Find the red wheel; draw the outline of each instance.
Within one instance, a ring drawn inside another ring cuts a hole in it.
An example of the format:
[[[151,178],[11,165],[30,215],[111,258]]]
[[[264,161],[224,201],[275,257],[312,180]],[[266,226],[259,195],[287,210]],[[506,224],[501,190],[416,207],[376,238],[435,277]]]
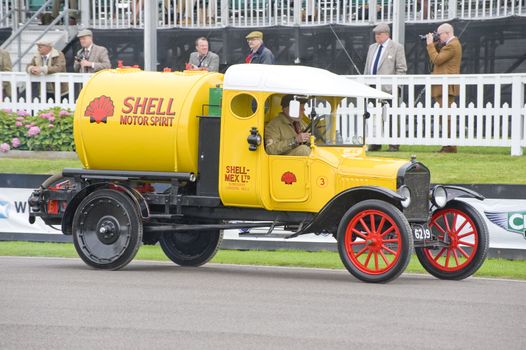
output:
[[[436,211],[432,216],[429,226],[433,233],[443,245],[431,248],[417,248],[416,253],[423,267],[434,276],[444,279],[462,279],[468,277],[478,270],[484,261],[488,251],[488,230],[480,214],[470,206],[462,202],[453,202],[446,207]]]
[[[343,217],[338,230],[338,246],[342,261],[351,274],[360,279],[367,282],[386,282],[399,276],[405,269],[410,259],[410,253],[412,249],[412,238],[409,224],[401,212],[391,204],[377,200],[367,200],[352,207]]]

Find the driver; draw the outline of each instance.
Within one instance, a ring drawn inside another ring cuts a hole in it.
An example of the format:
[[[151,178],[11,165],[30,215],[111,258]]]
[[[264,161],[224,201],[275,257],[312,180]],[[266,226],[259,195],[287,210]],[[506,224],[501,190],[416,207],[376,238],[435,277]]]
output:
[[[310,147],[306,144],[309,142],[311,133],[302,131],[308,126],[301,120],[304,113],[304,109],[305,99],[297,99],[300,103],[300,112],[298,118],[292,118],[289,114],[289,103],[294,99],[294,95],[285,95],[281,101],[282,112],[279,113],[277,117],[270,121],[265,128],[265,146],[268,154],[277,155],[309,156],[310,152]]]

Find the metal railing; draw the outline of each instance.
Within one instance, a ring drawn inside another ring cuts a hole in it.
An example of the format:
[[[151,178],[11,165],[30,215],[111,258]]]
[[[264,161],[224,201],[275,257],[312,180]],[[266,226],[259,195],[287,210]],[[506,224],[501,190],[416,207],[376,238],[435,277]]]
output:
[[[384,114],[380,106],[370,106],[371,117],[367,123],[367,143],[373,144],[436,145],[481,146],[511,147],[511,155],[522,155],[526,142],[526,113],[525,96],[526,74],[487,74],[483,75],[408,75],[382,76],[347,76],[350,78],[366,84],[378,86],[391,85],[393,93],[393,99]],[[24,109],[32,113],[47,108],[57,106],[75,109],[75,99],[81,87],[89,78],[91,74],[65,73],[55,74],[42,77],[34,77],[24,73],[0,72],[0,87],[5,82],[9,84],[8,91],[10,98],[0,91],[0,99],[2,107],[14,110]],[[460,85],[460,94],[457,103],[449,107],[440,107],[431,99],[431,85],[441,85],[447,97],[447,85]],[[344,139],[353,133],[351,120],[362,108],[357,108],[348,102],[344,102],[341,108],[348,115],[349,121],[341,132]],[[54,83],[51,97],[46,89],[46,83]],[[67,93],[61,95],[61,83],[68,85]],[[360,131],[361,125],[355,125]]]
[[[181,27],[186,28],[221,27],[229,26],[240,27],[256,27],[282,25],[324,25],[328,24],[361,25],[376,23],[381,21],[392,22],[394,10],[394,0],[157,0],[158,28]],[[407,0],[405,6],[405,22],[437,22],[455,19],[484,19],[526,15],[526,0]],[[144,24],[144,0],[84,0],[89,2],[89,24],[93,28],[107,29],[118,28],[142,28]],[[12,0],[0,0],[3,5]]]

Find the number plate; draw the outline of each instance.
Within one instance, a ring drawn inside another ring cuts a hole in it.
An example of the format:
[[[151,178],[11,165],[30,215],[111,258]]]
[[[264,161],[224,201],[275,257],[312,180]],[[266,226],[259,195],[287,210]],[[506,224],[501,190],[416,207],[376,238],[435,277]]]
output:
[[[425,224],[412,224],[412,229],[414,241],[428,241],[432,239],[431,232],[430,228]]]

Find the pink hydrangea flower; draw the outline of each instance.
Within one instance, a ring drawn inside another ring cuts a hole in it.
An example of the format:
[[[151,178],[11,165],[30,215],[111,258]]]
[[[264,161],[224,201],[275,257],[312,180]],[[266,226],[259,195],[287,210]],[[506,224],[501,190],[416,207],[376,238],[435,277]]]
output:
[[[20,122],[25,120],[25,118],[23,117],[18,117],[17,116],[16,121],[20,121]]]
[[[13,148],[17,148],[19,147],[21,143],[19,139],[19,138],[14,137],[11,141],[11,144]]]
[[[46,118],[50,121],[48,122],[54,122],[55,121],[55,117],[54,116],[50,114],[48,118]]]
[[[61,110],[59,113],[59,116],[63,117],[64,116],[70,116],[71,114],[70,112],[65,110]]]
[[[23,123],[22,123],[18,121],[14,124],[18,127],[23,126]]]
[[[18,110],[17,113],[17,115],[22,116],[28,116],[31,114],[25,110]]]
[[[12,109],[8,108],[4,108],[3,111],[4,112],[8,113],[12,113]]]
[[[3,142],[0,146],[0,151],[5,153],[9,151],[11,149],[9,145],[10,144],[4,143]]]
[[[37,136],[40,132],[40,128],[37,126],[31,126],[28,131],[28,136],[31,137]]]
[[[24,126],[28,129],[32,127],[32,125],[31,124],[27,124]]]

